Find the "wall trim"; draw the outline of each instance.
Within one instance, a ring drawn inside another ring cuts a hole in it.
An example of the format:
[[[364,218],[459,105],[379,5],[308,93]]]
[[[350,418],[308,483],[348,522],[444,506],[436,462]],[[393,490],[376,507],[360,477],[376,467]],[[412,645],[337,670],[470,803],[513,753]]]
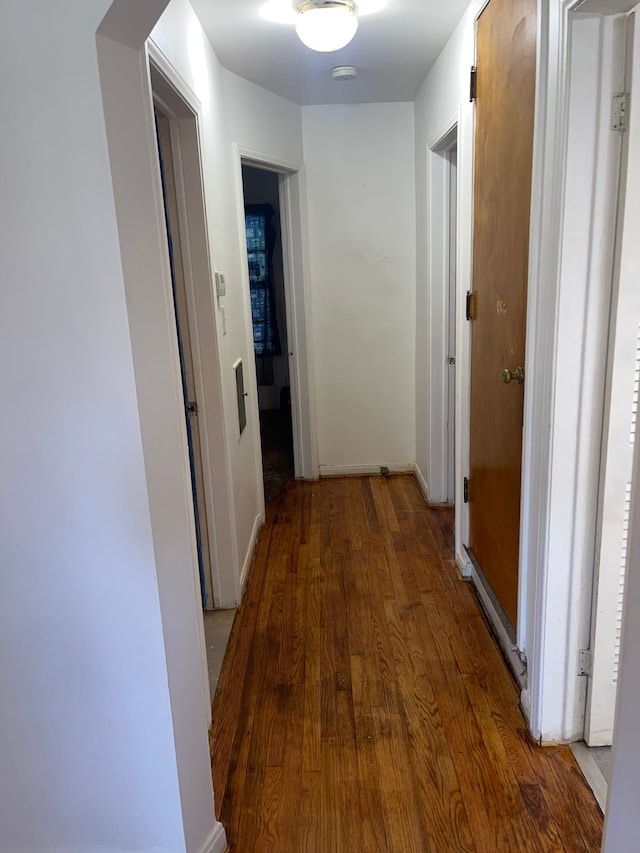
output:
[[[520,698],[520,709],[529,728],[531,728],[530,720],[531,718],[531,696],[529,688],[526,688],[521,691]]]
[[[255,519],[245,559],[243,565],[240,577],[240,590],[239,599],[237,603],[239,605],[243,596],[244,590],[246,584],[256,551],[259,534],[264,524],[264,517],[259,514]]]
[[[415,464],[403,464],[384,463],[379,464],[341,466],[319,465],[319,476],[322,478],[356,476],[370,476],[381,475],[381,468],[385,467],[388,469],[387,473],[394,474],[410,474],[415,472]]]
[[[215,826],[202,847],[200,849],[199,853],[224,853],[228,848],[227,843],[226,832],[223,825],[217,821]]]
[[[473,565],[464,546],[462,551],[456,551],[455,558],[457,567],[458,567],[461,577],[465,579],[470,579],[472,571]]]
[[[414,468],[414,473],[419,486],[422,493],[427,503],[427,504],[431,504],[428,485],[426,479],[419,466],[418,463],[415,463]]]
[[[282,173],[293,174],[301,170],[303,163],[275,154],[258,150],[244,145],[238,145],[237,148],[244,164],[281,174]]]

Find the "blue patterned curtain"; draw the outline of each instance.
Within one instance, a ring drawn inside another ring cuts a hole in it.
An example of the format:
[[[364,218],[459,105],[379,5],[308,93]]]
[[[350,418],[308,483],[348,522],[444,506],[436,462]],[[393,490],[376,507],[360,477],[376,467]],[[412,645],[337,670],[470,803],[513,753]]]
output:
[[[255,355],[259,357],[269,357],[282,354],[277,325],[272,267],[272,258],[275,242],[276,233],[272,223],[275,213],[272,205],[246,205],[245,210],[245,218],[254,344]]]

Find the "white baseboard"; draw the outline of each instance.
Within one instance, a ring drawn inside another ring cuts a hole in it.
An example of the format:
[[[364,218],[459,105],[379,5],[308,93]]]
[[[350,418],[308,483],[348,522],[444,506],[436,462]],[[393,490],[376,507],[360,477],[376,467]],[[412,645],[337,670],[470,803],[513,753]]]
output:
[[[522,689],[520,695],[520,707],[528,726],[530,732],[531,730],[531,694],[529,689]]]
[[[200,849],[199,853],[224,853],[227,849],[227,842],[225,829],[221,823],[217,822],[215,826],[204,845]]]
[[[463,553],[456,552],[455,561],[462,578],[467,579],[471,579],[473,569],[473,565],[465,550]]]
[[[249,544],[243,565],[240,578],[240,598],[242,598],[249,571],[255,554],[257,543],[258,535],[264,523],[263,519],[259,514],[255,520]]]
[[[378,475],[382,474],[382,469],[387,468],[386,473],[395,474],[403,474],[414,473],[415,468],[414,464],[381,464],[342,466],[319,465],[319,474],[320,478],[336,477],[357,476]]]
[[[527,688],[527,673],[526,666],[521,659],[518,649],[504,624],[500,614],[492,598],[489,594],[475,566],[471,562],[471,571],[469,577],[477,592],[484,611],[495,632],[500,647],[518,683],[523,690]]]
[[[418,464],[415,462],[414,469],[414,473],[419,486],[422,493],[427,503],[429,504],[431,503],[428,486],[427,482]]]

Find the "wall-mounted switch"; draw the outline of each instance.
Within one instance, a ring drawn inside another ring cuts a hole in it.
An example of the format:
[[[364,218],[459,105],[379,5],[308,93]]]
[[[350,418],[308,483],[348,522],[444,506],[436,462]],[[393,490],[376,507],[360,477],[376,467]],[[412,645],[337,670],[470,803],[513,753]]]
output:
[[[223,298],[226,294],[226,282],[225,275],[220,272],[216,272],[215,274],[216,292],[218,299]]]

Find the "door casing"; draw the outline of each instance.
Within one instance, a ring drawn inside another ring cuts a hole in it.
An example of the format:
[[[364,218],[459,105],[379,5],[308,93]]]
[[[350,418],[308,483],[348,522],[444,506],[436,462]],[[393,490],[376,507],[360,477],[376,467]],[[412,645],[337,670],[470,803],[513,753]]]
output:
[[[265,152],[234,144],[235,181],[238,217],[238,239],[242,254],[246,254],[246,248],[242,167],[246,165],[277,173],[279,177],[281,234],[285,291],[286,318],[288,338],[295,476],[309,480],[318,479],[317,445],[315,431],[315,404],[311,350],[308,344],[308,331],[310,327],[309,298],[307,291],[308,273],[305,262],[304,243],[305,224],[304,203],[304,177],[302,164]],[[246,374],[246,389],[249,396],[248,414],[251,419],[254,439],[256,467],[256,480],[261,518],[265,516],[257,382],[255,369]],[[242,285],[245,310],[248,353],[254,351],[249,282],[247,264],[242,265]]]

